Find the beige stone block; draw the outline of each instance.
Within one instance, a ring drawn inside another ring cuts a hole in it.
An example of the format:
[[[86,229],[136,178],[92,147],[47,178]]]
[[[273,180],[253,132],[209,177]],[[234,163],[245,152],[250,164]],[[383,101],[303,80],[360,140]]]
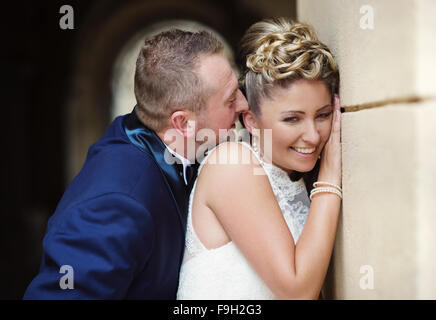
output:
[[[436,299],[436,196],[436,123],[436,100],[425,102],[419,109],[417,116],[417,146],[419,150],[415,186],[418,212],[417,227],[417,253],[418,257],[417,262],[417,299]]]
[[[417,28],[416,36],[417,44],[416,56],[417,70],[417,76],[416,83],[417,93],[422,96],[436,96],[436,82],[434,76],[436,73],[436,62],[435,58],[436,46],[436,21],[435,17],[436,13],[436,1],[432,0],[418,0],[416,12]]]
[[[343,152],[343,188],[344,194],[342,212],[338,229],[334,252],[326,282],[324,293],[327,299],[405,299],[436,298],[436,284],[433,276],[436,265],[435,235],[433,231],[436,227],[435,197],[436,191],[436,152],[432,149],[435,145],[434,125],[436,121],[436,102],[432,101],[422,104],[396,105],[343,114],[342,130]],[[371,271],[373,271],[373,287],[371,287]]]
[[[434,33],[436,31],[435,2],[431,0],[414,1],[406,0],[328,0],[324,1],[312,0],[299,0],[297,4],[297,14],[298,20],[311,24],[315,29],[320,39],[330,47],[337,59],[341,74],[341,96],[343,104],[352,105],[413,95],[435,93],[434,79],[430,79],[435,72],[436,64],[434,58],[434,52],[436,48]],[[368,28],[371,24],[371,13],[373,18],[373,28]]]

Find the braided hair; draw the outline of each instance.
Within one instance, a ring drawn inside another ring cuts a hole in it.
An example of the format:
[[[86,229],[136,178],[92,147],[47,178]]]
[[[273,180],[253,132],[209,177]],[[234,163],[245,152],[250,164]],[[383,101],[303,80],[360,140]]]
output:
[[[246,63],[243,68],[242,81],[250,108],[255,114],[260,115],[260,102],[263,97],[270,97],[271,89],[276,86],[286,88],[293,82],[300,79],[324,81],[332,96],[338,91],[339,79],[339,71],[332,54],[328,47],[319,40],[311,27],[306,24],[293,22],[285,18],[277,18],[264,20],[253,25],[247,30],[240,43],[240,55],[246,59]]]

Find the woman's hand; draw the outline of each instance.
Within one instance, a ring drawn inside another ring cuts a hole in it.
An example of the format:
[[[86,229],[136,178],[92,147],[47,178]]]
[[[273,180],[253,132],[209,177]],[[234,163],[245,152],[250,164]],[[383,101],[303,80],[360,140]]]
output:
[[[340,100],[339,96],[336,93],[334,96],[334,107],[332,124],[331,131],[328,141],[327,141],[321,154],[321,161],[320,168],[318,176],[318,181],[328,182],[336,184],[341,186],[342,164],[341,132],[341,123]]]

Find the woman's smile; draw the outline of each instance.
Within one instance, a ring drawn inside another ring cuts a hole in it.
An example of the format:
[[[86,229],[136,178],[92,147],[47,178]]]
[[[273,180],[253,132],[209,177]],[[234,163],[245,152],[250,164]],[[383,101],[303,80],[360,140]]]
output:
[[[292,146],[291,148],[295,150],[300,153],[308,154],[312,153],[317,149],[315,148],[304,148]]]
[[[312,158],[315,154],[316,148],[309,149],[307,148],[301,148],[291,147],[289,148],[299,156],[303,158]]]

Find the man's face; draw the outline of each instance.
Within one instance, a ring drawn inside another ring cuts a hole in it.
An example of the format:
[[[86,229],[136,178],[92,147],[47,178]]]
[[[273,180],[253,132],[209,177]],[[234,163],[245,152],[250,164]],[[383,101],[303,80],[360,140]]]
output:
[[[227,59],[221,54],[213,54],[201,58],[198,70],[198,73],[205,87],[209,94],[207,98],[205,107],[198,118],[199,120],[197,126],[198,129],[210,129],[215,133],[216,137],[215,146],[219,141],[219,129],[223,129],[228,130],[235,127],[235,123],[238,119],[239,114],[249,109],[247,101],[238,87],[238,83],[237,78]]]

